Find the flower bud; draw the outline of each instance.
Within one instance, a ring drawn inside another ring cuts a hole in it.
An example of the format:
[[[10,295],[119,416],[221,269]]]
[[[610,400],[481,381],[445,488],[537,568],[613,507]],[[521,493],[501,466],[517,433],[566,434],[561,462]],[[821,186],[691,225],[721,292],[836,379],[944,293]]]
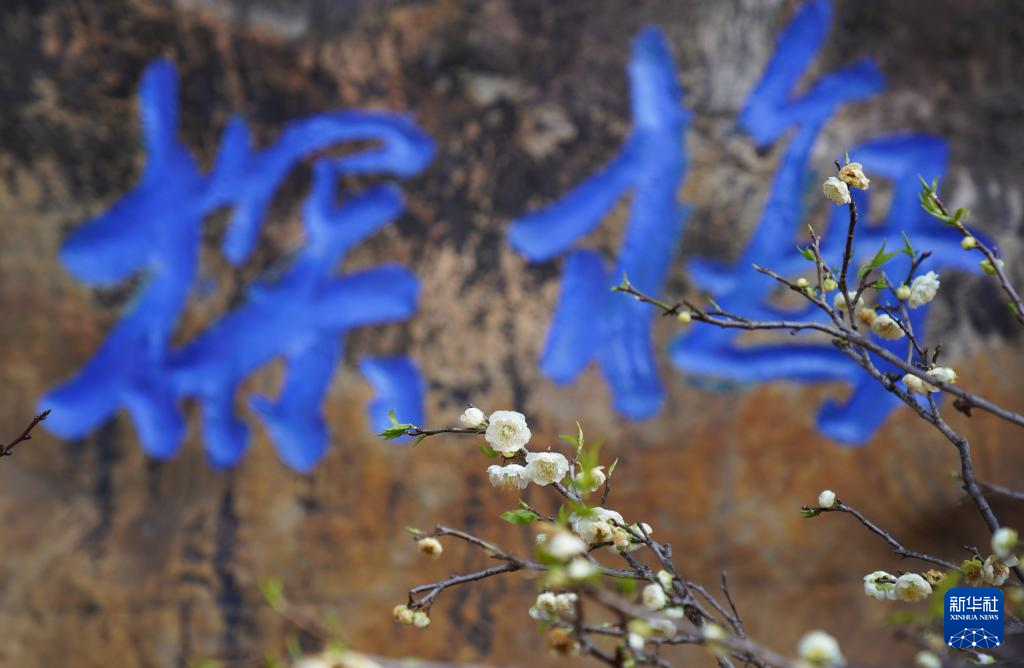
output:
[[[847,164],[840,168],[839,173],[839,179],[852,187],[864,190],[869,189],[870,180],[865,176],[861,163],[854,162]]]
[[[478,408],[474,406],[470,406],[461,414],[459,419],[463,427],[472,429],[481,427],[485,424],[486,420],[485,414]]]
[[[692,313],[687,309],[682,309],[676,314],[676,318],[678,322],[684,325],[690,324],[692,320]]]
[[[871,327],[875,320],[877,319],[878,315],[874,308],[862,307],[857,310],[855,315],[858,321],[867,327]]]
[[[548,630],[545,636],[545,643],[548,649],[560,656],[565,657],[569,657],[578,655],[580,651],[580,645],[569,630],[561,627],[555,627]]]
[[[425,612],[421,611],[416,611],[413,616],[413,619],[412,623],[416,628],[423,629],[427,628],[430,624],[430,618]]]
[[[874,333],[880,337],[887,340],[898,340],[904,337],[904,331],[897,321],[887,314],[881,314],[876,317],[871,324],[871,328]]]
[[[977,247],[977,240],[972,236],[965,236],[961,241],[961,247],[965,250],[971,250]]]
[[[409,625],[413,623],[414,613],[406,604],[397,605],[393,610],[393,616],[396,621],[405,625]]]
[[[837,289],[838,285],[836,281],[830,277],[826,277],[822,282],[822,290],[825,292],[830,292]]]
[[[439,540],[432,537],[428,537],[417,540],[417,546],[420,553],[435,559],[439,559],[443,551],[443,547]]]
[[[987,258],[980,261],[979,265],[983,272],[988,275],[993,276],[997,274],[995,267],[998,266],[999,269],[1003,269],[1004,263],[1002,259],[996,259],[995,266]]]
[[[852,201],[847,184],[836,177],[830,177],[822,184],[822,189],[825,197],[837,205],[849,204]]]
[[[795,285],[803,290],[809,286],[809,282],[806,278],[800,277],[795,281]]]
[[[1001,558],[1010,556],[1018,543],[1018,532],[1011,528],[1005,527],[1001,527],[992,535],[991,544],[994,553]]]
[[[659,610],[665,607],[667,599],[664,589],[660,583],[656,584],[652,583],[644,587],[642,594],[642,601],[645,607],[653,611]]]
[[[911,288],[905,284],[901,284],[896,291],[896,295],[899,300],[904,301],[910,298],[911,294]]]
[[[836,502],[836,494],[831,490],[826,489],[819,494],[818,501],[819,507],[826,508],[832,508]]]

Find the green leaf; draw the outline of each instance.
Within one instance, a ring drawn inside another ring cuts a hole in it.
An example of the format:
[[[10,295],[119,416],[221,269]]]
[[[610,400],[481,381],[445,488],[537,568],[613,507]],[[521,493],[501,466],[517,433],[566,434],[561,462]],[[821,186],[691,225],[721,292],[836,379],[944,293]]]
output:
[[[822,512],[813,508],[801,508],[802,517],[806,519],[816,517]]]
[[[538,518],[538,515],[531,510],[522,508],[505,512],[500,515],[501,519],[512,524],[519,525],[526,525]]]
[[[284,594],[283,584],[278,578],[266,578],[259,583],[260,590],[264,598],[273,610],[280,611],[285,606],[286,602]]]
[[[814,262],[816,261],[816,259],[813,251],[810,247],[806,248],[802,248],[797,245],[797,250],[803,257],[809,261]]]
[[[399,423],[395,416],[394,408],[388,412],[388,418],[391,425],[377,435],[386,440],[393,440],[406,435],[409,430],[416,428],[416,425],[409,423]],[[416,445],[423,439],[417,438]]]
[[[189,661],[189,668],[221,668],[224,666],[221,662],[214,659],[204,658],[194,658]],[[272,665],[268,663],[267,666]]]
[[[715,309],[718,311],[722,311],[721,307],[715,301],[712,297],[708,296],[707,299],[708,303]]]
[[[607,475],[608,476],[606,477],[610,479],[616,468],[619,460],[617,457],[612,463],[609,468]]]
[[[916,254],[912,246],[909,238],[905,231],[901,231],[904,241],[904,247],[901,252],[907,255],[913,260]]]
[[[857,273],[858,278],[863,278],[872,271],[882,266],[898,253],[885,253],[886,244],[885,240],[870,262],[861,266]]]
[[[492,447],[487,444],[482,444],[478,446],[480,450],[486,457],[492,458],[496,458],[500,455]]]
[[[616,590],[622,595],[626,597],[631,598],[635,595],[637,587],[636,580],[632,578],[619,577],[615,579]]]
[[[404,528],[407,532],[414,536],[420,536],[423,532],[417,528],[412,526],[408,526]]]
[[[292,661],[296,661],[302,657],[303,653],[300,641],[298,636],[294,634],[291,634],[286,637],[285,643],[287,652]]]

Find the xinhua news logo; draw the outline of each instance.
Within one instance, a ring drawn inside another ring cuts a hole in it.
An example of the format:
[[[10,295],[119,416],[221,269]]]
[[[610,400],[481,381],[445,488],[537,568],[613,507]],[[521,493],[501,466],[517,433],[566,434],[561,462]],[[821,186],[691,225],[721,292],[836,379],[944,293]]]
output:
[[[1004,639],[1004,599],[1002,591],[995,588],[952,588],[946,592],[944,610],[944,633],[946,642],[950,647],[964,649],[979,648],[995,648],[1000,646]]]

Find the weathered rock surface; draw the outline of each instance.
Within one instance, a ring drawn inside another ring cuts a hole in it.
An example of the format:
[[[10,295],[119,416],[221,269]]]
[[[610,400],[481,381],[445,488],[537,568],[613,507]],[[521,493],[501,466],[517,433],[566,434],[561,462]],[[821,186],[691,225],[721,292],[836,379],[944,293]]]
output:
[[[268,650],[281,648],[287,628],[261,601],[257,582],[270,575],[282,579],[292,599],[338,621],[346,639],[372,653],[511,664],[548,663],[526,612],[535,584],[517,576],[443,594],[428,633],[395,627],[389,615],[409,585],[482,564],[482,557],[450,544],[441,562],[423,562],[401,527],[445,524],[473,530],[510,548],[529,549],[530,533],[492,520],[516,501],[492,493],[472,442],[440,438],[412,452],[371,437],[363,409],[370,393],[351,362],[364,354],[412,353],[428,380],[430,423],[451,423],[467,399],[487,408],[517,408],[530,415],[537,442],[552,442],[579,418],[609,457],[622,457],[613,504],[629,518],[642,514],[674,546],[680,566],[713,589],[723,568],[752,635],[785,652],[806,628],[826,628],[840,637],[848,655],[870,662],[906,655],[878,627],[891,608],[863,596],[859,579],[871,570],[909,568],[847,516],[802,520],[797,508],[828,486],[914,547],[959,559],[959,545],[984,545],[984,531],[946,471],[958,466],[954,450],[904,410],[866,448],[841,449],[814,431],[813,407],[842,388],[780,384],[709,391],[662,363],[670,400],[662,418],[642,424],[617,420],[596,369],[565,389],[542,378],[535,364],[558,292],[556,263],[528,266],[502,240],[509,218],[553,199],[609,158],[629,129],[625,66],[630,38],[645,24],[657,23],[669,36],[696,120],[688,138],[693,163],[682,195],[695,207],[680,255],[734,256],[760,212],[779,151],[759,155],[734,126],[735,113],[760,72],[793,2],[545,2],[541,0],[348,2],[244,0],[7,3],[0,10],[0,210],[0,429],[17,434],[42,391],[73,373],[99,345],[129,297],[130,289],[90,290],[74,282],[56,260],[66,232],[112,203],[134,182],[143,159],[133,93],[148,61],[167,54],[177,63],[182,81],[182,137],[208,166],[229,113],[242,112],[266,142],[290,118],[340,107],[409,109],[440,146],[428,173],[405,184],[409,213],[356,251],[352,266],[388,259],[408,264],[423,282],[420,313],[412,322],[354,333],[324,409],[336,437],[326,461],[310,476],[293,475],[279,462],[262,431],[238,469],[218,474],[205,463],[196,422],[181,455],[166,464],[146,460],[125,417],[74,444],[42,434],[0,464],[0,664],[15,666],[186,666],[194,656],[251,666]],[[995,1],[921,2],[837,2],[835,27],[817,71],[864,56],[876,57],[890,84],[883,97],[847,108],[829,124],[816,153],[823,164],[843,145],[895,129],[933,132],[951,142],[948,199],[975,209],[975,219],[1016,258],[1022,226],[1023,8]],[[989,280],[948,276],[934,318],[965,384],[1022,411],[1021,340]],[[222,279],[219,297],[189,311],[182,328],[187,334],[218,315],[243,286],[299,238],[298,209],[309,171],[299,170],[277,196],[258,254],[241,272],[227,272],[210,238],[204,260]],[[979,474],[992,482],[1018,484],[1024,473],[1021,432],[987,415],[950,418],[972,435]],[[625,218],[617,214],[593,236],[597,247],[614,249]],[[274,386],[276,368],[255,376],[253,386]],[[687,285],[681,263],[670,280],[670,292]],[[673,334],[671,323],[660,323],[659,343]]]

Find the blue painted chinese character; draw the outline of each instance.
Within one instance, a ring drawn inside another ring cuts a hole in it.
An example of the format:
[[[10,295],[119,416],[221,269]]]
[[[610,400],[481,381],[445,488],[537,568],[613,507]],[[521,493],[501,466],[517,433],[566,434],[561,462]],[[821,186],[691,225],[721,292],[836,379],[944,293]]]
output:
[[[792,128],[792,133],[759,224],[737,262],[727,265],[697,259],[688,264],[692,279],[725,310],[754,319],[794,319],[825,318],[814,306],[794,311],[782,310],[770,302],[777,285],[752,269],[753,262],[788,276],[808,273],[808,262],[794,250],[794,243],[803,230],[803,202],[808,188],[816,189],[821,169],[808,169],[811,149],[823,126],[841,104],[877,95],[885,86],[876,65],[866,60],[819,78],[802,97],[791,94],[828,35],[832,8],[827,0],[813,0],[803,6],[782,33],[766,71],[741,112],[740,123],[760,147],[767,147]],[[696,327],[672,343],[670,351],[673,362],[686,371],[723,377],[744,382],[763,382],[772,380],[839,381],[853,385],[853,393],[845,403],[827,401],[819,413],[816,425],[825,434],[845,444],[863,444],[901,402],[831,345],[787,342],[771,345],[738,345],[738,331]],[[959,246],[959,235],[928,216],[919,205],[919,176],[944,173],[948,150],[942,140],[922,135],[901,135],[881,138],[849,148],[851,156],[869,167],[872,178],[887,177],[892,184],[892,200],[885,221],[876,225],[868,217],[870,193],[856,190],[852,193],[860,214],[857,241],[858,253],[874,253],[884,240],[901,247],[903,231],[916,247],[934,252],[926,268],[978,270]],[[848,219],[847,207],[834,207],[822,248],[824,258],[834,267],[840,266]],[[885,266],[892,281],[901,282],[909,268],[909,257],[902,254]],[[928,307],[911,311],[914,332],[923,334]],[[888,342],[885,347],[902,356],[906,351],[906,343]],[[889,364],[876,360],[881,371],[895,371]],[[888,294],[879,303],[893,303]]]
[[[657,373],[652,336],[653,312],[644,305],[609,292],[624,272],[641,291],[659,293],[682,232],[686,211],[676,200],[687,167],[683,139],[690,115],[682,106],[682,95],[667,42],[658,30],[649,27],[635,39],[629,72],[634,130],[612,161],[557,202],[514,221],[507,236],[512,246],[534,263],[544,261],[565,253],[562,293],[540,362],[543,373],[559,383],[571,382],[595,356],[614,394],[614,405],[623,415],[638,419],[654,416],[663,405],[664,391]],[[633,191],[630,216],[620,252],[611,268],[597,251],[572,248],[577,241],[599,224],[610,208],[629,191]]]
[[[252,149],[244,120],[234,118],[225,130],[216,164],[210,174],[203,174],[177,137],[177,82],[171,63],[160,61],[147,68],[139,97],[148,163],[139,184],[108,211],[74,231],[60,253],[65,266],[83,282],[104,286],[140,274],[144,283],[126,313],[91,360],[70,380],[40,400],[55,411],[46,427],[67,438],[83,437],[123,407],[131,413],[144,449],[156,458],[169,458],[177,451],[185,430],[180,404],[185,397],[198,399],[203,412],[204,440],[211,463],[221,468],[238,462],[248,443],[248,429],[234,412],[238,384],[254,371],[279,356],[287,362],[284,388],[276,400],[253,396],[249,402],[267,428],[283,460],[294,469],[308,472],[325,453],[329,435],[319,409],[341,353],[341,338],[352,328],[408,318],[415,312],[419,281],[401,266],[386,265],[348,274],[334,274],[348,250],[402,213],[403,203],[397,186],[379,185],[335,203],[336,180],[342,174],[383,173],[406,177],[420,172],[433,155],[433,142],[405,117],[384,113],[344,112],[321,114],[288,124],[274,144],[262,150]],[[374,146],[340,158],[321,158],[314,167],[314,184],[302,213],[307,242],[278,280],[252,286],[247,301],[181,347],[172,348],[170,340],[196,279],[202,222],[208,214],[230,206],[234,213],[223,242],[223,253],[236,266],[246,260],[255,245],[269,201],[286,175],[306,156],[345,141],[375,141]],[[422,380],[412,363],[403,357],[363,361],[360,366],[379,396],[369,409],[375,426],[386,424],[380,405],[399,407],[403,420],[422,420]]]

